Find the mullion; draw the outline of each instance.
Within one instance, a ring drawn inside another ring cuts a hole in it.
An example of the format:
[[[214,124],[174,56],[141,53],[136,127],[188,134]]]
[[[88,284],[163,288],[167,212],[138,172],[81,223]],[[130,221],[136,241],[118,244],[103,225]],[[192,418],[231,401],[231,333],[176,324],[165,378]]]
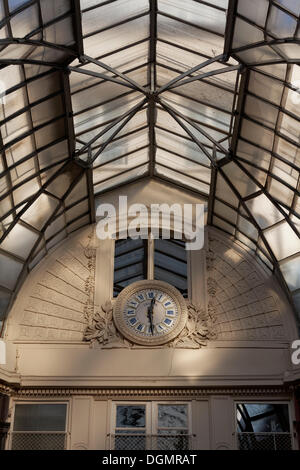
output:
[[[75,58],[77,54],[71,49],[63,45],[51,43],[51,42],[44,41],[33,39],[17,38],[11,37],[13,38],[0,39],[0,46],[2,45],[6,46],[14,44],[21,44],[30,46],[35,47],[33,46],[44,47],[65,52],[68,55],[74,56],[74,58]],[[27,56],[31,54],[32,50],[31,49],[27,55]]]
[[[21,115],[31,111],[35,106],[37,106],[50,99],[63,94],[63,90],[59,90],[55,92],[54,92],[49,95],[42,98],[34,102],[29,102],[29,96],[27,100],[29,104],[22,108],[0,121],[1,126]],[[23,87],[27,96],[28,96],[28,91],[26,86],[25,83]],[[23,70],[24,75],[25,75],[24,66],[25,65],[20,65]]]
[[[120,115],[116,118],[114,118],[109,121],[105,122],[99,126],[95,126],[89,129],[77,134],[78,136],[86,134],[86,132],[104,127],[104,129],[99,132],[84,145],[80,150],[76,152],[77,156],[81,155],[87,151],[89,147],[92,148],[92,145],[96,142],[114,127],[119,124],[122,124],[123,119],[128,118],[134,111],[134,116],[139,109],[145,104],[145,99],[144,101],[140,102],[132,108]],[[101,146],[105,144],[102,142]]]
[[[176,110],[168,104],[167,104],[178,116],[185,120],[192,126],[191,122],[195,123],[195,128],[198,130],[196,126],[197,124],[204,127],[222,134],[224,134],[224,138],[220,140],[225,140],[230,136],[229,131],[217,127],[207,123],[205,123],[194,117],[193,118],[185,116],[184,114]],[[217,141],[213,140],[210,136],[210,139],[214,145],[219,144],[220,144],[220,141]],[[218,150],[222,153],[226,153],[228,152],[223,150]],[[181,103],[180,107],[184,107]],[[190,98],[191,102],[192,101],[194,99]],[[214,119],[210,117],[209,117],[209,119]]]
[[[283,100],[283,96],[285,93],[286,89],[287,88],[283,87],[282,96],[280,101],[282,105],[277,105],[274,103],[265,98],[255,94],[255,93],[248,90],[247,91],[247,96],[251,96],[264,103],[278,110],[278,113],[283,113],[287,115],[293,119],[299,121],[299,117],[285,108],[282,104]],[[290,65],[288,63],[287,71],[290,66]],[[274,126],[277,127],[277,124]]]
[[[42,186],[42,182],[40,172],[40,167],[37,153],[36,152],[34,159],[34,163],[36,171],[38,174],[37,178],[38,178],[40,188]],[[29,107],[28,111],[31,129],[35,128],[34,127],[34,124],[32,116],[31,107]],[[25,92],[26,100],[29,106],[30,106],[30,101],[29,96],[27,85],[25,85],[24,88]],[[32,138],[34,145],[35,153],[37,149],[37,147],[36,138],[35,133],[33,133]],[[26,74],[24,65],[21,66],[21,67],[24,79],[26,76]]]
[[[269,0],[270,3],[275,6],[282,11],[290,16],[292,16],[299,24],[299,18],[295,13],[290,10],[284,5],[278,2],[273,0]]]
[[[275,152],[273,152],[257,143],[253,142],[250,140],[240,135],[239,139],[263,151],[269,154],[273,157],[284,163],[297,171],[300,171],[300,167],[299,167],[292,162],[283,157]],[[239,156],[239,160],[244,158]],[[285,141],[285,137],[281,137],[284,139]],[[248,160],[245,161],[249,162]]]
[[[220,33],[209,29],[202,26],[199,26],[196,24],[175,16],[161,11],[158,8],[158,14],[160,15],[187,25],[193,27],[197,29],[217,36],[223,38],[223,33]]]
[[[238,239],[237,234],[237,232],[239,232],[246,238],[253,243],[256,247],[257,249],[258,244],[259,236],[258,234],[258,239],[253,238],[248,234],[243,231],[238,225],[238,222],[240,221],[237,220],[237,223],[234,223],[230,221],[225,217],[224,216],[219,214],[218,212],[214,211],[214,212],[213,216],[217,217],[231,226],[235,229],[235,238]],[[238,217],[244,217],[240,215],[239,212],[236,212],[237,215],[237,219],[239,218]]]
[[[100,165],[94,165],[93,168],[94,170],[108,165],[108,166],[112,163],[122,159],[140,151],[143,150],[147,149],[149,146],[150,145],[145,145],[143,146],[126,153],[109,160],[109,161],[104,162],[99,164]]]
[[[291,138],[284,134],[283,134],[275,128],[269,126],[253,118],[244,112],[242,113],[242,117],[265,129],[266,129],[274,133],[274,135],[278,136],[282,138],[291,144],[299,148],[300,148],[300,143],[299,143]],[[266,150],[269,152],[270,154],[270,150]],[[254,143],[252,142],[251,142],[252,144]]]
[[[149,10],[143,13],[140,13],[134,16],[113,24],[100,29],[96,30],[85,35],[83,35],[83,40],[90,37],[97,35],[106,31],[122,25],[130,22],[145,16],[149,14]]]
[[[106,183],[106,182],[123,175],[133,170],[136,170],[146,165],[147,165],[148,162],[143,162],[136,166],[125,170],[120,172],[120,173],[113,175],[103,180],[99,181],[95,183],[94,182],[94,186],[100,185],[101,184]]]
[[[281,178],[275,174],[269,169],[267,169],[260,167],[256,164],[247,160],[246,159],[242,157],[236,156],[234,161],[239,161],[259,170],[267,175],[266,179],[271,178],[273,178],[292,191],[297,195],[300,196],[300,191],[296,188],[291,185]],[[266,185],[265,186],[266,191],[270,191]]]
[[[275,126],[275,130],[279,131],[279,124],[281,120],[280,113],[280,112],[283,108],[283,100],[287,101],[287,96],[285,92],[285,87],[283,87],[280,100],[280,106],[277,111],[277,116]],[[272,173],[272,169],[274,168],[274,159],[272,156],[269,163],[268,174],[265,184],[265,187],[268,192],[270,189],[271,183],[271,179],[269,175]],[[285,77],[285,81],[288,81],[288,79],[291,75],[291,67],[288,65],[286,68]],[[276,138],[273,138],[272,151],[273,152],[274,152],[276,145]]]
[[[117,0],[107,0],[100,3],[96,4],[86,8],[84,8],[80,11],[83,13],[85,13],[92,10],[101,8],[101,7],[114,2],[119,1]]]
[[[99,79],[99,81],[95,83],[81,88],[77,90],[72,92],[72,96],[92,88],[100,85],[110,80],[104,79]],[[149,64],[148,62],[144,62],[143,64],[136,66],[129,68],[131,69],[127,69],[122,73],[124,74],[128,74],[132,72],[136,71],[145,67]],[[100,103],[100,104],[107,103],[113,101],[118,98],[119,95],[115,97]],[[131,91],[122,94],[122,96],[127,94],[133,92]],[[76,69],[80,69],[82,67],[75,67]],[[133,89],[133,91],[140,91],[137,89]],[[81,111],[76,113],[76,115],[80,113]],[[116,73],[111,76],[116,76]],[[145,88],[148,84],[147,84],[143,87]],[[96,105],[92,106],[96,108]],[[90,108],[85,108],[88,109]]]
[[[180,188],[199,197],[199,195],[204,198],[207,199],[207,194],[202,191],[198,189],[192,188],[186,184],[181,182],[177,180],[175,180],[167,176],[160,174],[156,170],[154,175],[153,178],[154,179],[160,182],[166,182],[171,185],[177,187],[175,188]]]
[[[187,135],[176,133],[178,132],[173,131],[170,129],[165,128],[159,125],[156,125],[155,127],[171,135],[173,135],[179,138],[187,140],[191,142],[195,143],[192,138],[191,138]],[[212,146],[211,146],[207,144],[202,144],[206,147],[211,150],[212,150]]]
[[[122,256],[134,253],[138,250],[140,250],[144,248],[142,244],[140,246],[132,248],[127,249],[123,252],[115,255],[115,259],[117,259]],[[121,241],[123,241],[123,239],[117,239],[116,242]],[[141,239],[140,239],[141,241],[143,240]]]
[[[196,177],[183,172],[183,171],[169,167],[169,166],[160,162],[157,164],[161,167],[171,170],[175,173],[177,173],[180,175],[185,176],[196,181],[196,182],[204,184],[208,186],[209,186],[209,184],[208,182]]]
[[[40,236],[36,241],[28,256],[26,261],[22,269],[18,278],[13,292],[13,296],[12,300],[14,300],[14,297],[18,291],[25,272],[29,272],[29,265],[33,258],[34,252],[37,247],[44,237],[44,233],[47,227],[51,224],[54,219],[54,216],[60,208],[59,204],[58,206],[43,228],[41,232]],[[82,173],[79,173],[71,183],[69,187],[63,196],[61,203],[64,207],[64,202],[65,198],[69,195],[82,177]],[[52,237],[47,240],[47,243],[49,243],[50,239],[57,237],[57,232]],[[48,253],[48,250],[46,246],[46,242],[44,240],[44,248]],[[65,222],[66,222],[66,215],[64,210]],[[67,224],[65,223],[65,226],[63,230],[65,230]]]
[[[173,271],[171,268],[167,268],[159,264],[158,265],[156,261],[154,264],[154,277],[155,275],[155,268],[159,268],[161,271],[175,275],[175,276],[180,278],[184,281],[187,280],[187,276],[183,275],[185,274],[178,273],[178,271]]]
[[[270,41],[266,40],[257,42],[242,46],[239,47],[234,49],[234,55],[235,55],[241,52],[247,51],[251,49],[268,46],[269,47],[270,47],[283,44],[290,44],[288,43],[294,44],[298,44],[300,43],[300,39],[285,38],[283,39],[275,38]],[[276,54],[277,54],[279,58],[278,60],[280,61],[289,62],[292,60],[288,59],[287,61],[284,57],[281,57],[281,55],[276,49]],[[292,62],[298,63],[300,60],[295,60],[295,62],[293,58]],[[267,63],[261,63],[264,64],[271,64],[272,62],[267,61]],[[272,35],[268,33],[268,35],[272,37]],[[278,63],[277,59],[274,63]],[[254,63],[256,64],[251,64],[252,66],[258,64]]]
[[[160,42],[171,46],[190,53],[196,55],[205,59],[212,59],[212,57],[189,48],[179,44],[176,44],[168,40],[162,38],[158,38],[158,42]],[[218,63],[223,64],[227,62],[226,60],[225,62],[225,54],[221,54],[220,59],[219,59],[215,62],[220,62]]]
[[[95,65],[99,66],[100,69],[104,69],[113,74],[124,80],[126,82],[134,86],[136,89],[144,94],[146,94],[146,92],[143,87],[139,85],[139,84],[129,77],[126,76],[126,73],[119,72],[117,69],[113,68],[106,64],[95,59],[94,59],[89,56],[84,55],[82,58],[83,60],[87,60]]]
[[[8,167],[5,171],[1,173],[1,177],[5,176],[10,175],[10,171],[14,169],[19,165],[29,160],[36,155],[38,155],[39,151],[37,149],[37,151],[30,155],[28,158],[20,160],[10,167]],[[50,165],[40,170],[40,174],[42,174],[61,164],[62,164],[66,161],[68,157],[63,158],[63,159],[53,163]],[[12,191],[16,188],[12,186]],[[10,191],[9,191],[5,194],[9,194]],[[1,195],[0,200],[0,202],[2,197]],[[3,217],[0,217],[0,221],[1,219]],[[6,213],[9,214],[9,212]]]
[[[70,163],[66,162],[58,171],[54,173],[38,191],[32,196],[28,198],[28,202],[18,214],[14,219],[13,223],[11,224],[5,233],[0,239],[0,242],[2,242],[10,232],[30,206],[33,204],[42,193],[44,188],[46,188],[64,171],[68,168]],[[22,205],[24,202],[23,200]]]
[[[54,70],[48,70],[44,72],[43,72],[32,77],[26,78],[24,80],[10,88],[8,88],[5,92],[6,96],[16,91],[21,88],[22,88],[27,84],[34,82],[49,75],[55,74],[57,72]],[[4,70],[8,66],[6,65],[1,69]]]
[[[120,115],[117,116],[106,121],[88,128],[76,134],[76,139],[80,144],[81,142],[84,148],[88,144],[82,139],[79,138],[90,132],[98,129],[105,128],[105,126],[110,127],[110,125],[114,122],[119,123],[117,122],[120,118]],[[93,150],[100,147],[103,144],[97,144],[96,141],[92,143],[96,144],[90,146]],[[141,108],[141,112],[142,111],[147,109],[145,105]],[[129,110],[124,113],[125,114],[126,113],[130,114],[130,110]],[[97,140],[103,135],[108,131],[105,131]],[[87,149],[87,147],[83,153],[86,153]],[[125,119],[126,115],[122,118]],[[81,153],[81,149],[78,151]],[[133,109],[132,107],[131,110]]]
[[[218,84],[219,83],[209,81],[209,80],[204,78],[204,79],[201,80],[202,82],[207,84],[213,87],[218,88],[224,91],[229,93],[234,94],[234,90],[231,89]],[[168,65],[168,66],[164,64],[158,63],[157,65],[166,69],[177,73],[181,75],[182,75],[183,72],[180,70],[176,68],[172,67]],[[166,89],[163,91],[173,92],[173,88],[169,88],[171,89]],[[193,75],[189,75],[190,77],[194,77]],[[192,100],[194,99],[192,98],[188,98]],[[230,113],[230,111],[228,111],[226,112]]]
[[[27,131],[11,141],[10,141],[1,147],[0,152],[9,148],[19,142],[25,138],[30,136],[36,132],[47,126],[52,124],[57,121],[58,121],[63,118],[64,118],[65,114],[64,113],[60,115],[59,115],[54,118],[50,119],[50,120],[39,125],[35,127],[29,131]]]
[[[210,130],[213,126],[206,126],[206,124],[202,123],[202,122],[195,119],[186,117],[186,116],[172,107],[168,104],[165,103],[167,107],[171,110],[180,118],[185,121],[189,124],[207,139],[211,141],[213,145],[213,146],[218,147],[218,151],[225,154],[225,155],[229,153],[228,152],[225,148],[220,145],[218,141],[217,141],[203,130],[203,129],[199,128],[197,124],[198,124],[204,127],[208,127]],[[227,137],[227,133],[216,128],[216,131],[226,135]]]
[[[137,46],[145,42],[150,40],[150,37],[147,37],[142,39],[126,45],[114,50],[110,52],[105,53],[99,56],[96,56],[96,60],[101,60],[112,55],[114,55],[120,52],[126,51],[126,50]],[[81,66],[81,64],[77,65],[75,65],[75,68],[80,68]],[[85,64],[86,65],[90,62],[86,61]]]
[[[138,259],[132,262],[128,263],[123,266],[119,267],[115,267],[114,271],[117,272],[121,272],[133,266],[136,266],[138,264],[143,263],[144,259],[144,257],[142,254],[141,259]],[[117,260],[118,256],[116,259]]]
[[[125,283],[137,277],[142,276],[143,278],[143,269],[140,270],[142,271],[139,271],[133,275],[131,275],[127,277],[122,278],[117,281],[118,285],[121,283]],[[125,287],[124,285],[123,289]]]
[[[155,253],[158,253],[163,255],[167,257],[175,260],[186,265],[186,259],[183,259],[178,256],[171,254],[166,251],[166,252],[159,248],[155,247],[154,252],[154,256],[155,258]],[[185,250],[183,247],[183,251],[185,252]],[[170,241],[172,240],[167,240]],[[177,246],[179,246],[178,244]]]
[[[171,154],[172,155],[173,155],[176,157],[180,157],[180,158],[203,167],[209,169],[211,169],[211,166],[204,163],[198,161],[192,158],[187,157],[179,154],[162,146],[158,145],[157,144],[157,149],[159,149]]]
[[[179,86],[183,86],[192,82],[197,81],[197,80],[202,81],[206,78],[210,77],[214,77],[214,76],[232,72],[233,71],[240,70],[241,66],[239,65],[233,65],[231,66],[225,67],[223,68],[210,71],[198,75],[194,75],[182,81],[180,81],[170,87],[169,89],[173,89],[179,87]]]
[[[119,140],[126,138],[129,136],[144,130],[147,129],[147,125],[145,125],[141,127],[131,131],[125,134],[116,136],[110,143],[114,143]],[[93,149],[94,150],[101,147],[101,144],[98,144],[94,146]]]
[[[241,170],[262,190],[264,194],[270,201],[273,205],[284,217],[284,218],[299,238],[299,234],[298,231],[292,223],[286,213],[274,199],[261,183],[244,167],[237,159],[236,163]]]
[[[226,109],[220,107],[211,103],[204,101],[194,97],[191,97],[177,90],[170,89],[169,91],[168,89],[168,93],[171,93],[175,95],[186,99],[194,102],[195,103],[200,104],[207,107],[221,112],[225,114],[231,115],[231,111],[229,111]],[[160,66],[165,67],[164,65],[160,64],[159,63]]]
[[[222,55],[220,55],[215,58],[212,58],[200,63],[198,65],[188,69],[187,71],[181,73],[176,77],[171,80],[160,88],[157,93],[162,93],[162,92],[172,88],[176,86],[174,85],[179,82],[186,77],[194,78],[195,76],[191,74],[193,74],[204,68],[212,63],[214,63],[222,58]],[[227,66],[223,68],[226,70]]]
[[[125,118],[125,121],[121,122],[120,125],[113,133],[108,139],[108,140],[103,143],[100,147],[98,151],[91,157],[91,159],[90,163],[93,163],[111,142],[122,130],[128,123],[131,119],[133,119],[136,114],[141,110],[145,103],[144,99],[142,102],[138,104],[139,105],[132,109],[130,114]]]
[[[187,128],[185,124],[181,122],[181,121],[172,110],[161,101],[159,101],[160,105],[167,111],[185,132],[189,135],[191,139],[202,151],[211,162],[212,166],[216,165],[216,163],[213,159],[213,156],[207,151],[205,147],[193,133]]]

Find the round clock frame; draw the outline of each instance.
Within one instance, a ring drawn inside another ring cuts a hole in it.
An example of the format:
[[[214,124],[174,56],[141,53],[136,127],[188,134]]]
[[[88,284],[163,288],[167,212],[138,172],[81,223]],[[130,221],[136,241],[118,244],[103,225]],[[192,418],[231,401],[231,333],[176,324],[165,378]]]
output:
[[[113,316],[116,327],[122,333],[124,337],[134,343],[145,346],[157,346],[165,344],[171,341],[177,337],[185,326],[188,316],[187,303],[179,291],[174,287],[163,281],[153,280],[143,280],[141,281],[137,281],[124,288],[117,298],[115,304],[113,312]],[[124,311],[127,303],[133,296],[138,294],[139,292],[148,289],[159,290],[172,298],[176,306],[178,313],[175,323],[171,330],[161,334],[158,336],[142,336],[131,327],[128,326],[124,317]]]

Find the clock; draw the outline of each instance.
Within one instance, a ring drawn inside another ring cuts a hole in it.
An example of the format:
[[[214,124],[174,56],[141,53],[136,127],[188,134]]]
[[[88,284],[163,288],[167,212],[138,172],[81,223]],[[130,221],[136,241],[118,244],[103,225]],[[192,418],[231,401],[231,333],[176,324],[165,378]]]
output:
[[[175,338],[181,332],[185,325],[188,315],[186,301],[178,290],[174,287],[165,282],[156,280],[146,280],[142,281],[138,281],[123,289],[117,298],[113,314],[115,324],[118,329],[126,338],[135,343],[142,345],[151,345],[155,346],[167,343]]]

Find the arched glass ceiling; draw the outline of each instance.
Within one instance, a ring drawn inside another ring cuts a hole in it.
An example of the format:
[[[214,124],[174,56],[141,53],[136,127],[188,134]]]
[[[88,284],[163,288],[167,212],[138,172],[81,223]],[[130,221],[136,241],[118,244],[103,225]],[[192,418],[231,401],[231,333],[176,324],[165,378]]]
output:
[[[209,203],[208,222],[226,231],[252,249],[275,272],[296,308],[300,312],[299,169],[300,38],[299,21],[300,4],[298,0],[149,0],[54,0],[0,0],[0,83],[1,103],[0,232],[1,236],[0,273],[1,322],[12,298],[29,270],[56,244],[77,228],[94,221],[94,195],[147,176],[169,181],[207,196]]]

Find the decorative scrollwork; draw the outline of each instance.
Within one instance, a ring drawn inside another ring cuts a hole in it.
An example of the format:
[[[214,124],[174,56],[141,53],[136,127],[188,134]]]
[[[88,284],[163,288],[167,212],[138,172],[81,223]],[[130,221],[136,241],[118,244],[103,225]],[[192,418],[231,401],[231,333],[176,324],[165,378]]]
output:
[[[112,302],[108,301],[103,305],[101,307],[101,312],[97,311],[93,316],[91,324],[85,330],[83,339],[93,344],[98,344],[102,346],[119,347],[126,347],[128,348],[132,346],[131,343],[121,336],[117,330],[114,324],[113,319],[113,307]]]
[[[207,341],[216,337],[215,328],[215,320],[211,313],[207,313],[204,309],[189,302],[188,307],[188,319],[186,325],[182,331],[178,336],[170,345],[170,347],[183,348],[200,348],[207,345]]]
[[[188,313],[188,318],[185,326],[179,335],[171,342],[160,347],[165,347],[193,349],[198,349],[207,345],[208,340],[216,338],[214,312],[213,308],[209,309],[208,313],[203,309],[191,303],[187,303]],[[103,348],[131,348],[135,345],[127,340],[116,328],[113,318],[113,304],[108,300],[104,305],[101,306],[101,311],[97,311],[94,315],[91,323],[86,329],[84,335],[84,341],[88,341],[93,345],[97,345]]]

